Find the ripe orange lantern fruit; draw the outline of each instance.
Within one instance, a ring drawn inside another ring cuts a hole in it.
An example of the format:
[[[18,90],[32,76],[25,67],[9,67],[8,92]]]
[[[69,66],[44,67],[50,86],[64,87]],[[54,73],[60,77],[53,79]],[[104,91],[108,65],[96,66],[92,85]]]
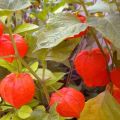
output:
[[[29,74],[25,73],[21,73],[17,74],[16,73],[12,73],[8,75],[1,81],[0,88],[0,92],[1,96],[4,100],[12,105],[16,108],[18,108],[27,103],[33,98],[35,90],[35,86],[33,80]]]
[[[12,55],[15,55],[15,52],[11,41],[10,36],[9,34],[2,34],[2,36],[0,36],[0,57]],[[28,46],[23,37],[18,34],[14,34],[13,37],[15,41],[18,51],[20,56],[23,57],[26,55],[28,50]],[[3,59],[9,62],[14,62],[12,61],[16,58],[12,57],[7,57],[9,58],[5,58]]]
[[[4,29],[3,23],[1,22],[0,22],[0,37],[3,33]]]
[[[51,98],[50,99],[50,106],[54,104],[55,103],[57,103],[57,105],[56,109],[59,114],[64,117],[74,117],[78,118],[80,116],[80,112],[83,110],[85,102],[85,99],[82,93],[72,88],[69,88],[65,87],[59,90],[58,91],[58,92],[52,94]]]
[[[66,40],[69,40],[74,38],[78,38],[83,36],[87,33],[88,29],[89,28],[85,29],[86,30],[82,31],[79,33],[73,36],[67,38]],[[86,17],[82,15],[79,14],[78,13],[77,18],[81,23],[85,23],[86,21]]]
[[[111,78],[111,80],[115,86],[119,88],[120,90],[120,68],[114,68],[111,72],[110,74]]]
[[[114,85],[113,90],[113,96],[120,105],[120,89],[118,88]]]
[[[109,61],[109,55],[107,51],[105,49],[104,51],[106,55],[106,59],[99,48],[95,48],[90,51],[86,50],[81,51],[76,57],[74,61],[75,68],[77,72],[83,79],[85,83],[88,87],[91,87],[104,86],[109,83],[109,80],[107,68],[107,64]]]

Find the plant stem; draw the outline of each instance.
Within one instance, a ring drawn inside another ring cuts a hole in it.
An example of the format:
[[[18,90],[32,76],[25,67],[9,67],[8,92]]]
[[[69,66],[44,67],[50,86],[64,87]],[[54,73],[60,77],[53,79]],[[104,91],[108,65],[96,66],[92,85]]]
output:
[[[19,60],[19,55],[16,44],[12,35],[12,33],[11,28],[8,28],[10,37],[12,42],[15,53],[15,56],[17,60],[18,66],[18,72],[20,72],[22,68],[21,62]]]
[[[112,60],[112,68],[115,66],[112,53],[108,45],[108,44],[104,38],[104,41],[108,50],[110,54],[110,56]]]
[[[0,59],[8,58],[11,57],[15,57],[15,55],[7,55],[9,56],[4,56],[0,57]]]
[[[12,33],[10,29],[9,28],[9,32],[13,46],[15,51],[15,55],[21,62],[34,76],[36,79],[41,80],[37,75],[29,66],[30,65],[26,65],[28,64],[20,57],[17,49],[16,44],[12,35]]]
[[[104,56],[106,56],[102,47],[95,33],[94,34],[94,30],[92,28],[90,29],[94,39],[95,39],[95,40],[97,44]]]
[[[44,60],[42,62],[43,70],[42,77],[43,85],[43,89],[45,92],[44,91],[48,104],[49,102],[49,96],[47,88],[45,82],[45,75],[46,65],[46,61]]]
[[[20,61],[32,74],[39,82],[41,87],[42,87],[44,92],[46,96],[47,101],[49,102],[49,98],[48,100],[49,96],[48,98],[49,95],[47,91],[44,86],[44,82],[43,84],[42,81],[40,78],[29,66],[20,56],[18,52],[16,44],[12,35],[11,29],[7,28],[9,29],[9,32],[11,39],[15,52],[16,57],[20,60]]]
[[[44,93],[48,103],[49,103],[49,95],[46,88],[44,83],[40,78],[29,66],[20,56],[19,59],[24,66],[31,72],[34,77],[38,80],[40,84],[39,84],[41,88],[43,88]]]
[[[85,5],[84,0],[81,0],[81,3],[83,8],[86,15],[87,16],[89,16],[89,14]]]

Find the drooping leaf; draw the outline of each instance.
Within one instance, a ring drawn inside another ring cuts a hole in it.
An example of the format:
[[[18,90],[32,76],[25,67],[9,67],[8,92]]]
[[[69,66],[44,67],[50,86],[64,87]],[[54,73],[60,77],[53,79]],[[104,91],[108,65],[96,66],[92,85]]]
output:
[[[54,47],[50,50],[46,59],[48,60],[52,60],[58,62],[62,62],[66,60],[67,58],[68,60],[68,58],[73,51],[76,46],[79,42],[81,40],[77,39],[74,39],[70,40],[66,40],[59,44],[58,46]]]
[[[84,23],[81,23],[75,16],[67,13],[66,14],[64,13],[58,13],[60,14],[52,15],[51,16],[47,22],[47,25],[43,27],[39,27],[41,28],[35,33],[35,35],[37,39],[37,43],[36,46],[37,44],[35,51],[39,50],[43,48],[51,48],[57,46],[59,44],[65,39],[69,37],[79,33],[79,32],[84,31],[87,27],[88,26]]]
[[[21,25],[20,25],[15,28],[14,33],[21,33],[26,32],[37,29],[39,27],[37,25],[33,24],[26,23]]]
[[[58,62],[62,62],[69,58],[69,57],[77,45],[80,41],[79,39],[80,39],[79,37],[78,39],[66,40],[65,40],[61,43],[55,47],[54,47],[50,49],[42,49],[36,52],[37,57],[41,60],[44,59],[42,60],[46,59],[44,60],[50,60]]]
[[[54,74],[50,71],[51,70],[45,69],[45,73],[44,78],[46,80],[54,78]],[[36,73],[42,80],[43,73],[43,69],[41,68],[42,69],[38,69]]]
[[[47,81],[46,82],[46,86],[49,86],[54,84],[58,81],[64,77],[65,73],[61,72],[58,72],[54,73],[55,78],[54,76],[54,78]]]
[[[45,80],[46,86],[49,86],[54,84],[59,80],[66,74],[62,72],[58,72],[52,73],[50,70],[46,69],[45,70],[45,74],[44,78]],[[39,70],[35,73],[42,79],[43,69],[38,69]]]
[[[36,57],[41,60],[47,60],[47,55],[50,50],[51,49],[44,48],[46,49],[41,49],[34,53],[33,53],[35,57],[36,59]]]
[[[109,39],[116,48],[120,48],[120,15],[118,14],[111,14],[113,15],[109,15],[101,18],[97,17],[92,17],[88,18],[88,22],[89,26],[92,26],[93,27],[101,33],[102,33],[102,34],[105,38]]]
[[[9,10],[14,11],[23,9],[29,7],[31,5],[29,0],[0,0],[0,9]]]
[[[118,120],[120,117],[120,106],[111,95],[107,90],[106,92],[104,92],[100,94],[96,97],[86,102],[85,107],[83,110],[83,112],[81,114],[79,119],[77,120]]]
[[[107,3],[102,1],[99,1],[97,2],[92,6],[87,7],[87,9],[90,13],[103,12],[110,12],[111,9],[116,10],[117,9],[115,4],[110,5],[110,4]]]

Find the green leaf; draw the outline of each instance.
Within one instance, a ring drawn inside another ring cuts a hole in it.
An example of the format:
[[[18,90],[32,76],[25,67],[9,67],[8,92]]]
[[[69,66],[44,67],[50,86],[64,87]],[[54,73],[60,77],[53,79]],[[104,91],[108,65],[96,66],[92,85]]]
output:
[[[79,32],[84,31],[87,27],[88,26],[84,23],[81,23],[75,16],[67,13],[66,14],[64,13],[58,13],[60,14],[52,15],[51,16],[47,22],[46,28],[44,25],[44,27],[40,27],[39,31],[36,32],[35,35],[37,39],[37,43],[36,46],[37,44],[35,51],[39,50],[43,48],[49,48],[57,46],[59,44],[65,39],[69,37],[79,33]]]
[[[50,93],[55,91],[55,89],[60,89],[63,85],[63,83],[57,82],[56,83],[52,85],[47,87],[47,88],[49,92]]]
[[[7,113],[9,114],[5,115],[1,118],[0,119],[1,120],[24,120],[20,118],[15,114],[11,113]]]
[[[46,6],[43,10],[38,13],[34,13],[35,16],[39,19],[43,21],[45,21],[47,19],[47,15],[50,10],[50,8],[48,6],[46,9]]]
[[[46,86],[50,86],[50,85],[54,84],[59,80],[66,74],[62,72],[58,72],[52,73],[50,70],[46,69],[45,72],[45,76],[44,77],[46,85]],[[42,79],[43,69],[38,69],[39,70],[35,73]]]
[[[1,109],[4,111],[10,109],[12,109],[12,106],[3,106],[5,105],[1,106]]]
[[[35,49],[36,43],[35,36],[34,38],[32,34],[28,32],[28,33],[23,34],[25,35],[25,39],[29,47],[27,54],[27,56],[31,57],[31,54],[34,49]]]
[[[31,66],[30,64],[30,68],[35,72],[38,68],[39,63],[38,62],[34,62]]]
[[[65,120],[63,117],[59,116],[59,115],[56,111],[56,106],[52,106],[54,107],[51,107],[49,113],[45,111],[40,109],[35,109],[29,118],[25,120]],[[43,109],[43,107],[41,108]]]
[[[109,15],[105,17],[100,18],[96,17],[92,17],[88,18],[88,22],[89,26],[92,26],[93,27],[101,33],[102,33],[103,36],[111,41],[116,48],[120,48],[120,15],[118,14],[111,14],[113,15]]]
[[[59,13],[63,11],[64,8],[68,7],[67,3],[66,5],[65,2],[61,1],[61,2],[55,5],[56,6],[50,6],[52,7],[51,10],[51,11],[55,13]]]
[[[49,86],[56,83],[58,81],[64,77],[65,73],[61,72],[57,72],[55,73],[54,74],[54,78],[46,81],[46,86]]]
[[[106,92],[104,92],[100,94],[96,97],[86,102],[83,112],[81,114],[79,119],[77,120],[118,120],[120,117],[120,106],[110,94],[107,90]]]
[[[51,108],[50,106],[49,114],[50,112],[49,116],[50,120],[66,120],[64,118],[59,115],[56,111],[56,108],[57,104],[54,104]]]
[[[15,61],[12,63],[10,63],[4,60],[0,59],[0,66],[7,69],[8,71],[13,72],[17,71],[18,67],[17,69],[17,62]]]
[[[35,72],[38,68],[39,63],[37,61],[35,62],[30,65],[30,68]],[[26,68],[24,68],[23,71],[26,72],[24,71],[28,72],[30,71]]]
[[[12,116],[12,114],[8,113],[9,114],[5,115],[1,118],[0,119],[1,120],[10,120]]]
[[[5,25],[5,22],[7,18],[7,16],[2,16],[1,18],[0,16],[0,21],[2,21]]]
[[[113,4],[110,6],[111,5],[107,3],[102,1],[99,1],[97,2],[92,6],[87,7],[87,9],[90,13],[103,12],[110,12],[112,10],[110,9],[116,10],[117,9],[115,4]]]
[[[54,74],[50,71],[51,70],[45,69],[45,74],[44,79],[46,80],[54,78]],[[42,67],[41,69],[38,69],[36,73],[38,76],[39,74],[40,79],[42,79],[43,71]]]
[[[39,101],[35,99],[31,99],[33,100],[31,101],[26,105],[29,105],[31,107],[37,107],[35,106],[39,105]]]
[[[40,110],[45,112],[46,110],[44,106],[42,105],[37,106],[35,109]]]
[[[25,24],[19,25],[15,28],[14,33],[21,33],[26,32],[37,29],[39,27],[37,25],[28,23],[23,23]]]
[[[63,62],[64,64],[64,61],[68,59],[71,54],[80,41],[79,39],[81,38],[77,39],[65,40],[64,41],[55,47],[54,47],[50,49],[42,49],[34,53],[34,55],[35,55],[41,60],[49,60],[59,62]]]
[[[0,9],[9,10],[14,11],[24,9],[30,6],[31,5],[29,0],[0,0]]]
[[[64,2],[69,3],[81,3],[81,1],[79,0],[63,0]]]
[[[30,116],[32,112],[32,111],[31,107],[30,107],[26,105],[22,106],[18,111],[18,116],[23,119],[25,119],[29,117],[30,117]]]
[[[12,120],[24,120],[20,118],[19,118],[15,113],[12,117]]]
[[[35,55],[32,55],[36,57],[35,58],[37,57],[38,58],[41,60],[48,60],[46,58],[48,53],[50,50],[46,48],[47,49],[41,49],[34,53],[33,54]]]
[[[34,110],[29,118],[25,120],[46,120],[44,119],[48,120],[48,118],[49,114],[44,111],[40,110]]]
[[[58,62],[62,62],[66,60],[67,58],[68,60],[68,58],[71,54],[80,41],[79,39],[74,39],[70,40],[65,40],[57,46],[52,48],[52,50],[51,48],[48,54],[46,59],[48,60],[52,60]]]
[[[0,16],[9,16],[12,12],[13,11],[7,10],[0,9]]]

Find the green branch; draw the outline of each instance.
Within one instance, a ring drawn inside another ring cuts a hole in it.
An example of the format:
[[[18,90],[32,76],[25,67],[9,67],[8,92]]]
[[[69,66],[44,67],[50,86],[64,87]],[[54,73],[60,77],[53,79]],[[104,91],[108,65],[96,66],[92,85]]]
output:
[[[18,52],[16,44],[12,35],[11,29],[9,28],[8,27],[10,37],[15,51],[15,57],[16,55],[17,59],[19,59],[19,60],[30,72],[39,82],[40,83],[40,87],[42,87],[47,100],[48,103],[49,101],[49,96],[48,98],[49,95],[46,89],[45,88],[44,84],[40,78],[29,66],[20,56]]]

